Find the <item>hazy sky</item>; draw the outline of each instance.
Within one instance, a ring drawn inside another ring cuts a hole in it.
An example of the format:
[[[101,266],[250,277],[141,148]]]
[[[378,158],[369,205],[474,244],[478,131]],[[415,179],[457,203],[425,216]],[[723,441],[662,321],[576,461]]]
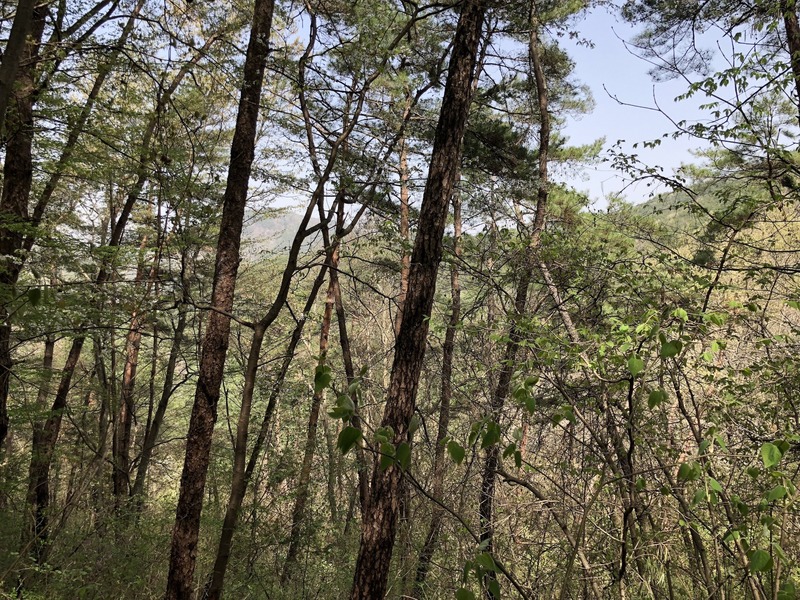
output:
[[[675,97],[686,91],[686,81],[655,82],[649,74],[650,64],[629,52],[624,43],[635,36],[637,30],[604,9],[597,9],[575,24],[575,29],[595,44],[592,48],[580,45],[565,38],[559,40],[576,62],[575,78],[590,87],[596,103],[594,111],[578,120],[572,120],[565,131],[572,144],[584,144],[604,136],[606,150],[619,140],[625,140],[624,149],[634,152],[649,165],[660,165],[669,173],[682,164],[696,161],[690,151],[701,146],[699,142],[685,139],[664,139],[658,148],[650,150],[640,147],[633,149],[633,143],[658,138],[675,130],[667,115],[676,121],[684,119],[696,120],[703,115],[696,107],[703,102],[697,100],[674,102]],[[608,195],[621,192],[630,201],[638,202],[646,200],[653,190],[640,183],[626,188],[628,181],[607,163],[588,168],[579,176],[570,175],[561,178],[580,191],[584,191],[602,207],[605,203],[601,200]],[[652,110],[621,105],[615,98],[626,103],[654,108],[657,103],[665,114]]]

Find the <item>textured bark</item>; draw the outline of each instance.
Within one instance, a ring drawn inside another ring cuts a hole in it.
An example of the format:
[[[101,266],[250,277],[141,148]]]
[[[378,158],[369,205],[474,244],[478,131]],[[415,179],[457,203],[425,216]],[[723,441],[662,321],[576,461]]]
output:
[[[782,13],[787,43],[790,55],[790,61],[795,87],[795,103],[798,108],[798,120],[800,120],[800,23],[798,23],[798,19],[795,0],[780,0],[780,9]]]
[[[456,193],[453,197],[454,239],[454,259],[451,265],[451,310],[443,346],[439,416],[433,468],[433,481],[431,495],[435,500],[440,501],[444,499],[444,482],[446,462],[445,441],[448,435],[450,418],[450,408],[452,397],[452,376],[456,331],[460,320],[461,294],[458,265],[462,254],[461,241],[462,227],[460,194]],[[419,556],[416,572],[413,596],[422,598],[425,594],[425,585],[433,556],[438,544],[438,540],[444,515],[444,509],[436,503],[433,508],[424,544]]]
[[[167,599],[188,599],[192,597],[197,545],[204,492],[219,395],[230,332],[230,318],[240,257],[240,246],[246,199],[254,152],[261,92],[268,53],[268,45],[274,6],[274,0],[256,0],[251,31],[243,71],[243,81],[231,151],[216,258],[211,304],[212,310],[208,316],[198,375],[198,382],[190,422],[175,523],[172,535],[171,553],[166,594]]]
[[[462,142],[472,96],[472,83],[487,3],[481,0],[468,0],[463,3],[452,51],[441,111],[435,135],[430,168],[422,203],[418,230],[412,255],[408,289],[394,357],[389,390],[382,425],[392,427],[395,433],[394,444],[409,442],[408,426],[415,407],[416,393],[425,352],[429,320],[434,298],[438,268],[442,257],[443,236],[449,203],[458,174]],[[380,599],[385,595],[396,530],[403,475],[397,465],[382,471],[377,464],[373,469],[369,503],[362,522],[361,542],[351,595],[354,600]]]
[[[35,0],[20,0],[17,4],[17,8],[7,43],[5,48],[0,66],[0,136],[3,135],[7,110],[12,93],[19,66],[26,52],[26,39],[33,28]]]
[[[3,185],[0,200],[0,452],[3,447],[9,424],[7,405],[12,366],[11,345],[11,328],[8,305],[13,296],[13,289],[19,277],[21,266],[18,254],[22,248],[28,217],[28,203],[33,179],[33,164],[32,149],[34,129],[33,109],[36,97],[35,74],[47,9],[43,4],[33,10],[30,34],[21,51],[21,64],[17,71],[10,105],[7,110],[5,144],[5,161],[3,167]]]
[[[530,16],[529,63],[536,87],[538,109],[540,121],[539,136],[537,204],[531,236],[524,259],[523,270],[518,283],[515,299],[515,314],[509,332],[501,369],[491,403],[491,417],[497,421],[510,391],[510,386],[518,345],[523,335],[518,319],[524,314],[531,280],[535,254],[538,250],[545,219],[549,187],[548,168],[550,133],[550,121],[547,86],[543,67],[538,31],[540,26],[534,3],[531,3]],[[494,527],[494,497],[500,450],[498,444],[487,447],[479,499],[480,542],[485,551],[491,553],[493,549]],[[493,596],[489,590],[489,584],[495,577],[494,572],[487,572],[484,578],[484,595],[489,600],[493,600]]]
[[[317,433],[320,410],[325,394],[325,389],[314,390],[307,427],[307,434],[302,464],[297,483],[297,488],[294,507],[293,507],[289,546],[281,578],[281,583],[287,583],[292,577],[301,545],[301,536],[306,516],[312,467],[317,447]],[[323,365],[328,350],[330,329],[335,296],[333,280],[330,278],[320,332],[319,348],[320,364]],[[338,267],[338,253],[335,249],[330,260],[331,264],[330,269],[333,273]]]

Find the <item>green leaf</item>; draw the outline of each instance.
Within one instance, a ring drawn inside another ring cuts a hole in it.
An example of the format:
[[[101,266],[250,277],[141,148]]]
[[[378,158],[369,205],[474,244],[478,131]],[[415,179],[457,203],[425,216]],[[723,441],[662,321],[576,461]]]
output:
[[[722,493],[723,489],[721,485],[717,480],[713,478],[709,478],[708,481],[709,487],[714,491],[718,493]]]
[[[415,414],[412,418],[409,424],[408,430],[410,435],[412,435],[420,428],[421,422],[419,416]]]
[[[374,437],[377,442],[388,442],[394,438],[394,433],[393,428],[389,427],[381,427],[377,429],[374,433]]]
[[[652,409],[653,408],[666,401],[667,397],[667,393],[663,390],[659,389],[651,391],[648,397],[648,407]]]
[[[315,394],[319,393],[330,385],[332,378],[331,368],[329,366],[320,364],[317,367],[315,371],[314,388]]]
[[[450,456],[455,463],[460,465],[465,457],[465,449],[456,442],[451,439],[447,444],[447,450]]]
[[[779,590],[777,597],[778,600],[797,600],[798,595],[796,586],[793,581],[789,580],[784,582],[783,582]]]
[[[483,436],[481,444],[481,450],[491,446],[495,444],[499,441],[501,433],[500,428],[498,424],[494,422],[489,422],[485,433]]]
[[[501,596],[501,592],[499,582],[495,579],[489,580],[489,582],[487,587],[491,595],[495,600],[499,600]]]
[[[332,418],[347,420],[355,413],[355,404],[349,396],[341,393],[337,398],[335,405],[328,413]]]
[[[395,457],[401,467],[405,472],[410,464],[411,456],[411,449],[408,443],[404,442],[397,446]]]
[[[491,554],[485,552],[477,556],[476,563],[485,571],[489,571],[494,572],[498,570]]]
[[[700,487],[695,493],[692,501],[692,505],[695,506],[707,499],[707,494],[705,488]]]
[[[679,354],[682,348],[682,343],[678,340],[662,343],[660,353],[660,358],[666,358],[673,357]]]
[[[631,375],[631,376],[635,377],[644,370],[644,361],[637,356],[631,356],[627,363],[628,369]]]
[[[770,469],[779,463],[783,454],[778,447],[774,444],[767,442],[762,445],[760,451],[765,469]]]
[[[456,593],[456,600],[476,600],[476,597],[474,593],[462,587]]]
[[[380,462],[380,468],[385,471],[395,463],[395,456],[396,450],[394,444],[387,442],[380,443],[380,451],[381,455]]]
[[[751,572],[761,572],[770,570],[772,568],[773,562],[771,555],[766,550],[755,550],[750,557],[750,568]]]
[[[515,465],[517,468],[521,468],[522,464],[522,455],[521,451],[518,450],[514,452],[514,459]]]
[[[337,438],[337,446],[343,454],[347,454],[361,438],[362,434],[361,430],[351,426],[344,427]]]
[[[787,495],[787,491],[785,487],[781,485],[779,485],[770,490],[766,495],[766,499],[769,501],[774,501],[782,499]]]
[[[28,299],[31,305],[35,307],[39,305],[42,299],[42,292],[41,288],[30,288],[27,293]]]
[[[678,472],[678,479],[685,482],[694,480],[698,478],[699,474],[699,470],[695,463],[684,463],[680,465]]]

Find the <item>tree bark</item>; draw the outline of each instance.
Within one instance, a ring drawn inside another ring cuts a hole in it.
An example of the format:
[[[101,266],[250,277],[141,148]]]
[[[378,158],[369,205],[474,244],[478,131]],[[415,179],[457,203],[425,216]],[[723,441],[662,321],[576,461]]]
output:
[[[26,39],[33,28],[36,0],[21,0],[17,3],[17,7],[8,41],[5,48],[0,66],[0,137],[4,135],[6,114],[20,63],[26,53]]]
[[[230,318],[240,257],[240,243],[249,181],[254,154],[260,99],[268,53],[268,46],[275,0],[256,0],[243,73],[243,81],[231,152],[216,259],[211,305],[212,309],[208,317],[199,370],[198,381],[190,422],[175,523],[173,530],[166,596],[167,600],[190,599],[193,594],[193,583],[201,513],[210,452],[230,329]]]
[[[7,113],[7,133],[4,139],[6,144],[2,192],[0,199],[0,452],[8,431],[9,421],[7,407],[12,365],[9,305],[14,295],[13,289],[18,279],[21,266],[18,255],[23,243],[28,216],[28,204],[33,178],[33,164],[32,149],[34,129],[33,109],[36,97],[35,73],[47,10],[43,4],[33,10],[31,31],[21,51],[22,57],[13,86],[13,97]]]
[[[451,310],[443,346],[440,401],[438,427],[435,445],[433,472],[432,497],[439,502],[444,499],[445,455],[445,441],[448,436],[452,395],[452,376],[456,331],[460,320],[461,294],[458,264],[462,253],[461,244],[462,225],[461,220],[461,198],[458,192],[453,195],[454,239],[454,258],[451,264]],[[434,553],[438,544],[438,540],[445,511],[440,505],[436,504],[433,509],[424,544],[419,556],[416,572],[413,596],[422,598],[425,594],[425,585]]]
[[[320,410],[325,394],[325,388],[314,390],[308,421],[306,441],[301,469],[298,477],[296,497],[293,509],[289,545],[280,582],[284,584],[291,580],[301,545],[301,535],[306,516],[312,467],[317,445],[317,433]],[[320,364],[324,366],[329,344],[329,336],[335,296],[333,279],[329,277],[329,282],[320,333],[319,350]],[[330,261],[330,272],[335,271],[338,267],[338,252],[334,249]]]
[[[545,219],[549,188],[548,168],[550,133],[550,121],[547,86],[542,60],[538,32],[540,25],[536,11],[535,4],[531,1],[530,18],[529,61],[535,84],[540,123],[539,132],[538,177],[537,204],[531,236],[525,255],[523,269],[517,288],[515,299],[515,315],[510,329],[501,369],[491,403],[492,418],[497,421],[510,391],[510,386],[518,345],[522,338],[522,332],[518,321],[525,311],[534,262],[534,255],[538,250]],[[501,451],[496,443],[487,448],[479,499],[480,541],[486,552],[491,553],[493,549],[494,527],[494,496],[497,473]],[[489,600],[495,600],[488,584],[496,577],[490,570],[484,577],[484,595]]]
[[[394,444],[409,442],[408,426],[414,410],[417,388],[425,352],[429,320],[432,310],[439,264],[442,256],[443,237],[448,208],[459,170],[462,142],[472,96],[472,83],[487,4],[484,0],[467,0],[463,5],[455,36],[441,110],[435,136],[428,178],[421,208],[419,226],[412,255],[408,289],[396,347],[388,395],[382,425],[394,429]],[[373,469],[370,499],[362,524],[361,541],[351,596],[353,600],[381,599],[385,595],[395,536],[402,480],[400,468],[395,465],[384,470],[377,464]]]
[[[781,0],[780,5],[790,57],[790,62],[795,88],[795,103],[798,109],[798,119],[800,122],[800,25],[798,19],[795,0]]]

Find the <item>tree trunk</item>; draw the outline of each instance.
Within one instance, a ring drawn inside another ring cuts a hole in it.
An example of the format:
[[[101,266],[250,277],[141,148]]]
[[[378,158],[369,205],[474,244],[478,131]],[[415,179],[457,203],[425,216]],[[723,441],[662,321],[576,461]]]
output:
[[[393,428],[395,445],[409,442],[408,426],[414,411],[417,388],[425,352],[429,320],[432,310],[439,264],[441,260],[444,230],[449,204],[459,169],[462,141],[472,96],[472,84],[485,13],[487,8],[485,0],[467,0],[463,5],[456,32],[440,115],[435,135],[430,167],[421,209],[418,231],[411,260],[408,291],[398,337],[386,406],[382,426]],[[396,465],[383,470],[377,464],[373,469],[370,501],[363,519],[361,541],[351,596],[355,600],[380,599],[385,595],[395,536],[402,480],[400,469]]]
[[[174,379],[177,362],[184,336],[187,318],[187,311],[188,289],[184,286],[184,298],[178,308],[178,320],[172,335],[172,342],[164,376],[164,380],[160,397],[150,425],[146,431],[135,479],[131,492],[131,497],[135,498],[138,503],[142,501],[147,474],[151,461],[152,455],[169,402],[174,392]]]
[[[798,120],[800,120],[800,23],[798,23],[798,19],[796,7],[796,2],[791,0],[781,0],[780,5],[790,57],[790,62],[795,88],[795,103],[798,108]]]
[[[4,135],[6,114],[20,63],[26,53],[26,40],[33,26],[34,18],[35,0],[20,0],[17,4],[17,8],[0,67],[0,137]]]
[[[139,354],[141,343],[143,322],[141,306],[137,306],[132,313],[125,345],[125,360],[118,407],[117,424],[115,428],[112,448],[113,460],[113,475],[112,479],[115,507],[118,511],[131,491],[130,480],[130,459],[131,433],[135,408],[134,401]],[[144,298],[149,295],[149,290],[156,273],[155,263],[150,272]],[[140,258],[135,281],[140,284],[143,278],[144,265]],[[144,252],[145,239],[139,252]]]
[[[229,340],[230,318],[240,257],[240,243],[249,181],[254,153],[258,116],[275,0],[256,0],[251,31],[243,71],[243,81],[233,141],[218,242],[211,304],[202,351],[195,397],[190,422],[175,523],[173,530],[166,596],[168,600],[189,600],[193,594],[193,582],[202,505],[218,401]]]
[[[439,502],[444,499],[445,455],[445,441],[448,435],[450,416],[450,406],[452,398],[452,374],[456,331],[460,319],[461,293],[458,264],[461,256],[461,198],[458,192],[453,195],[454,239],[454,258],[451,264],[451,311],[443,346],[440,401],[438,427],[435,445],[433,472],[432,497]],[[422,598],[425,594],[425,585],[433,556],[437,546],[444,513],[443,508],[436,503],[432,509],[432,514],[424,544],[419,556],[416,572],[413,596]]]
[[[61,424],[63,414],[70,389],[72,376],[78,363],[85,338],[80,337],[73,340],[64,368],[63,373],[49,416],[42,426],[34,428],[33,443],[29,475],[27,502],[34,521],[32,545],[33,555],[37,560],[45,554],[48,540],[48,515],[50,494],[49,478],[53,455]]]
[[[317,445],[317,433],[320,409],[325,395],[325,389],[315,389],[312,400],[307,429],[307,435],[302,464],[298,479],[296,496],[293,510],[289,546],[280,583],[285,584],[291,579],[301,544],[301,535],[306,515],[306,508],[309,497],[309,487],[313,462]],[[330,328],[335,299],[334,284],[331,277],[329,283],[320,334],[319,348],[320,366],[324,365],[328,349]],[[331,264],[329,271],[334,272],[338,267],[338,252],[334,250],[330,260]]]
[[[9,423],[7,404],[12,366],[11,343],[11,327],[9,311],[9,303],[14,297],[13,289],[18,279],[21,266],[17,255],[22,248],[28,216],[28,205],[33,175],[32,149],[34,129],[33,109],[36,97],[35,73],[47,9],[44,4],[34,9],[31,33],[21,51],[22,58],[13,87],[13,100],[7,112],[7,135],[3,137],[6,143],[2,193],[0,197],[0,452],[8,431]]]
[[[540,119],[539,138],[537,204],[531,237],[525,255],[523,268],[515,299],[515,316],[510,329],[501,369],[491,404],[492,418],[497,421],[510,391],[510,386],[518,345],[523,336],[517,320],[524,314],[533,267],[534,255],[538,250],[545,218],[549,189],[548,168],[550,133],[550,120],[547,87],[541,56],[540,42],[538,36],[539,23],[535,5],[531,2],[530,17],[529,62],[536,86],[538,109]],[[494,525],[494,496],[500,450],[496,443],[487,448],[479,500],[480,541],[486,552],[491,553],[493,549]],[[494,600],[489,585],[496,575],[490,571],[484,576],[484,592],[487,599]]]

